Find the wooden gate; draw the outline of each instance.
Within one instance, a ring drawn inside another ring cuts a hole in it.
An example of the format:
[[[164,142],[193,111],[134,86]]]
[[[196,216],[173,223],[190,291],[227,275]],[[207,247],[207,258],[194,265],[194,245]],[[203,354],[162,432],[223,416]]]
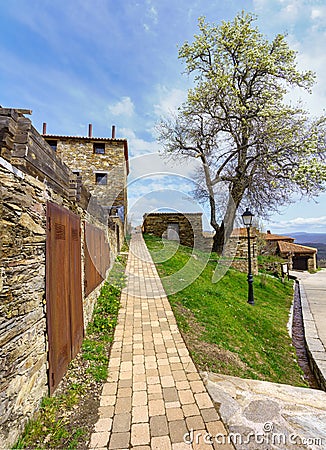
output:
[[[46,265],[46,287],[47,323],[49,350],[48,356],[49,362],[49,382],[50,394],[52,394],[65,373],[68,365],[80,349],[84,333],[81,282],[81,259],[80,218],[71,212],[55,204],[47,202],[47,232]]]

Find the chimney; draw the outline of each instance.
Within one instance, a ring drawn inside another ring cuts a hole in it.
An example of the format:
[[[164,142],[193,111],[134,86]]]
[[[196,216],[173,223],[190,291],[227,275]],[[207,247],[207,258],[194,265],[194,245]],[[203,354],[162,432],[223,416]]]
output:
[[[116,128],[114,124],[112,127],[112,139],[115,139],[116,137]]]
[[[44,122],[43,125],[43,130],[42,134],[45,135],[47,134],[47,123]]]
[[[92,136],[92,124],[89,124],[88,127],[88,137],[91,138]]]
[[[271,234],[271,231],[269,230],[267,230],[267,234]]]

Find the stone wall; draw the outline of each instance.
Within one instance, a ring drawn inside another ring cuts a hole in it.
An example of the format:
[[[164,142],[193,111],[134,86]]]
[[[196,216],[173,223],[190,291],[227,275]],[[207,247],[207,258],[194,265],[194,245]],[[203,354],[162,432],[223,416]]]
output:
[[[44,184],[14,169],[11,165],[1,161],[0,168],[1,192],[1,225],[0,232],[2,240],[1,245],[0,324],[1,371],[0,376],[0,442],[6,446],[12,445],[26,422],[38,407],[41,398],[47,394],[47,355],[45,303],[45,213],[46,192]]]
[[[144,215],[143,230],[146,233],[155,235],[159,237],[167,238],[167,230],[169,224],[179,224],[179,239],[181,245],[198,248],[202,242],[203,238],[202,231],[202,213],[151,213]]]
[[[143,232],[155,235],[159,237],[167,238],[167,229],[169,224],[174,223],[179,223],[179,234],[180,244],[187,246],[196,248],[206,252],[211,252],[213,244],[213,234],[207,233],[203,233],[202,228],[202,213],[150,213],[144,215],[143,228]],[[223,252],[224,260],[222,263],[235,268],[240,271],[248,272],[248,243],[246,234],[240,233],[231,237]],[[258,274],[258,268],[256,242],[256,232],[251,237],[251,245],[252,267],[253,274]]]
[[[0,109],[0,184],[1,192],[0,213],[1,218],[0,227],[1,244],[0,255],[1,262],[0,277],[0,351],[1,361],[0,386],[0,440],[2,447],[9,448],[14,444],[27,422],[38,408],[42,398],[48,394],[47,353],[48,347],[47,338],[45,280],[46,264],[46,204],[50,201],[79,215],[81,219],[82,287],[84,329],[91,318],[94,305],[98,296],[101,284],[86,297],[84,287],[84,221],[89,222],[105,231],[110,247],[112,265],[119,250],[117,235],[117,226],[119,226],[120,247],[123,242],[123,224],[119,218],[108,218],[106,214],[87,190],[53,152],[31,124],[31,121],[15,110]]]

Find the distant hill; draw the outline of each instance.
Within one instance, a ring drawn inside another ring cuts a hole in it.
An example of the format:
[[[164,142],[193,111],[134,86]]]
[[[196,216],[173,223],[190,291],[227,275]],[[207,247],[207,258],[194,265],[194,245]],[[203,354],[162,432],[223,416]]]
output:
[[[309,245],[306,243],[315,244],[319,243],[321,244],[325,244],[326,246],[326,233],[314,233],[302,232],[298,232],[296,233],[288,233],[288,235],[294,238],[295,238],[295,243],[306,245]]]

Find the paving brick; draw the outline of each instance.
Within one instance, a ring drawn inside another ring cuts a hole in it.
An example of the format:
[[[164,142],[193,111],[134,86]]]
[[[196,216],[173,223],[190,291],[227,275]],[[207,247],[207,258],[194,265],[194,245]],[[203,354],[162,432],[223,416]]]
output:
[[[178,395],[177,389],[174,387],[165,387],[167,388],[163,388],[163,397],[166,402],[172,402],[177,401],[179,400]]]
[[[187,381],[187,379],[186,374],[184,370],[183,370],[172,371],[172,375],[175,381]]]
[[[117,390],[117,383],[115,382],[111,382],[113,383],[105,383],[103,386],[102,392],[102,396],[104,396],[115,395]]]
[[[130,387],[131,388],[127,387],[129,388],[122,388],[118,390],[117,395],[119,397],[129,397],[127,398],[131,397],[132,393],[132,388]]]
[[[195,402],[195,399],[193,393],[189,390],[183,390],[178,392],[179,399],[181,404],[183,405],[193,403]]]
[[[190,383],[191,389],[193,393],[197,393],[206,392],[205,386],[204,385],[202,381],[190,381]]]
[[[208,408],[212,407],[212,401],[208,394],[206,393],[200,393],[194,395],[199,408]]]
[[[216,434],[220,434],[227,435],[227,432],[225,428],[223,423],[219,420],[218,421],[210,422],[206,423],[206,425],[208,432],[212,434],[214,437]]]
[[[169,422],[169,426],[170,438],[172,443],[184,442],[184,436],[188,431],[184,420],[175,420],[177,421],[173,421]]]
[[[170,438],[167,436],[164,436],[160,437],[153,437],[151,440],[151,450],[171,450],[172,448]]]
[[[131,428],[131,445],[133,446],[150,444],[150,441],[149,424],[147,423],[136,423],[138,424],[133,424]]]
[[[150,433],[152,437],[159,436],[166,436],[168,433],[168,425],[167,420],[165,415],[160,415],[162,416],[154,416],[150,417]]]
[[[176,383],[176,387],[179,391],[180,390],[190,389],[190,385],[188,381],[177,381]]]
[[[147,422],[149,421],[148,406],[144,405],[142,406],[136,406],[132,408],[132,423],[136,423]]]
[[[202,417],[203,416],[197,415],[195,416],[187,417],[186,419],[186,423],[189,430],[192,429],[196,430],[200,429],[204,429],[205,427]]]
[[[159,384],[160,382],[160,378],[157,376],[148,376],[146,379],[148,385]]]
[[[199,408],[198,407],[196,403],[191,403],[193,404],[186,404],[182,406],[182,409],[185,416],[186,417],[196,416],[200,414]]]
[[[125,449],[129,448],[130,440],[130,433],[122,432],[124,433],[112,433],[110,439],[108,448],[111,449]]]
[[[113,419],[112,432],[126,432],[130,430],[131,418],[131,414],[129,413],[125,413],[123,414],[119,414],[115,415]]]
[[[171,368],[170,365],[160,365],[158,370],[161,377],[162,376],[171,376],[172,374]]]
[[[172,444],[172,450],[191,450],[191,449],[190,445],[187,444],[183,442],[181,443],[176,443]]]
[[[96,432],[91,435],[90,447],[92,448],[101,447],[106,447],[108,440],[109,442],[110,433],[108,432]]]
[[[152,416],[163,415],[165,414],[165,410],[164,401],[159,399],[160,400],[151,400],[149,403],[149,414],[150,418]]]
[[[119,414],[132,412],[131,411],[131,400],[130,398],[120,397],[122,398],[118,398],[115,407],[115,414]]]
[[[118,387],[118,389],[131,387],[132,385],[132,380],[130,377],[129,379],[119,380]]]
[[[138,382],[134,382],[132,387],[133,391],[140,391],[147,390],[147,385],[145,381],[142,381]]]
[[[147,391],[149,395],[150,394],[158,393],[162,394],[162,388],[160,384],[151,384],[153,385],[148,385]]]
[[[161,377],[161,381],[162,387],[173,387],[175,384],[174,378],[172,376],[168,375]]]
[[[136,391],[133,393],[132,400],[132,405],[134,406],[138,406],[147,405],[147,400],[148,402],[147,396],[147,392],[145,391]]]
[[[212,422],[217,421],[220,419],[219,415],[215,409],[216,408],[209,408],[203,409],[202,407],[201,411],[200,411],[204,421],[207,422]]]
[[[95,425],[95,432],[107,432],[111,431],[112,425],[112,418],[100,418]]]
[[[100,418],[112,418],[114,413],[114,406],[100,406],[98,410],[98,411]]]
[[[180,420],[184,419],[183,412],[181,408],[167,408],[166,411],[167,420],[170,421]]]
[[[115,405],[116,401],[116,396],[108,395],[104,396],[101,396],[100,401],[100,406],[111,406]]]

